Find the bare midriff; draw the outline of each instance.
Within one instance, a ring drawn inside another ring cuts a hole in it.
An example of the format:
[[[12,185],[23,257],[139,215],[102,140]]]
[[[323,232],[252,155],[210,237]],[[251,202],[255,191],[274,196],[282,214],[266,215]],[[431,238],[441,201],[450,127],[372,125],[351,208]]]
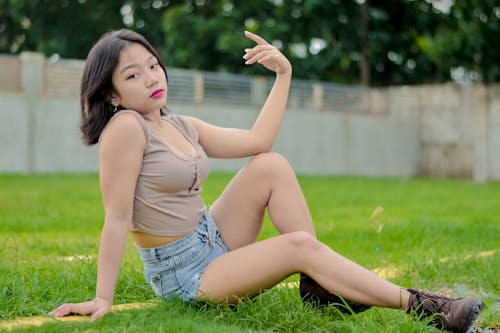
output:
[[[137,231],[132,231],[131,234],[132,238],[137,245],[142,248],[148,248],[161,247],[185,237],[185,235],[181,236],[162,236],[154,235]]]

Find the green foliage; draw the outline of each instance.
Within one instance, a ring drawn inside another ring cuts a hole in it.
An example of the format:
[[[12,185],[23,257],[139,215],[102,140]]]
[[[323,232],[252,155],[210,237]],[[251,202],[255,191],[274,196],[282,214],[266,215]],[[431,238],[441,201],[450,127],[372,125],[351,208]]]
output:
[[[57,53],[66,58],[85,58],[89,49],[101,34],[113,28],[123,27],[120,11],[121,4],[117,1],[110,1],[88,0],[83,1],[71,0],[60,1],[38,0],[0,0],[1,16],[6,23],[0,26],[0,30],[7,30],[8,36],[5,41],[0,41],[0,52],[8,52],[17,53],[25,50],[42,52],[47,56]]]
[[[472,81],[495,82],[500,81],[500,49],[496,40],[500,30],[500,7],[497,0],[454,0],[445,8],[447,1],[383,0],[348,1],[286,0],[278,1],[262,0],[233,2],[225,0],[128,0],[110,1],[88,0],[0,0],[0,52],[15,53],[28,50],[41,52],[48,56],[56,53],[65,58],[85,58],[90,48],[102,33],[125,26],[145,35],[161,52],[169,66],[218,71],[225,71],[268,75],[267,71],[258,66],[245,66],[242,60],[243,49],[253,44],[242,36],[245,29],[258,33],[281,48],[293,63],[296,78],[359,84],[362,67],[369,71],[372,85],[414,84],[449,81],[453,70],[460,69],[470,74],[468,79]],[[361,14],[366,7],[366,15]]]
[[[500,57],[500,49],[497,42],[500,26],[500,7],[496,0],[457,0],[451,8],[448,16],[439,25],[435,34],[422,37],[423,52],[439,67],[448,68],[462,67],[479,75],[477,80],[487,82],[498,82],[500,78],[500,67],[497,62]]]

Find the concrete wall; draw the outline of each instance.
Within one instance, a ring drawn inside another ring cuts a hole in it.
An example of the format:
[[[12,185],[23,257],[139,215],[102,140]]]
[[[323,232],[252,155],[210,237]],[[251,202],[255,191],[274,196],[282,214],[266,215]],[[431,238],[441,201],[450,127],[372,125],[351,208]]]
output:
[[[421,150],[419,169],[421,174],[439,177],[451,177],[472,178],[479,181],[490,179],[498,179],[498,167],[500,147],[497,136],[500,129],[500,125],[493,120],[500,110],[499,106],[500,95],[494,93],[498,91],[498,86],[485,87],[481,85],[473,86],[463,86],[447,84],[438,86],[424,86],[415,88],[419,97],[419,117],[421,124],[420,146]]]
[[[306,102],[293,104],[288,111],[274,149],[287,157],[298,173],[403,177],[424,176],[471,178],[480,181],[500,178],[500,120],[500,86],[461,86],[448,84],[438,86],[396,87],[368,90],[361,105],[367,105],[367,112],[334,109],[325,111],[325,105],[315,110],[305,109]],[[76,84],[69,93],[54,94],[47,91],[44,71],[48,70],[45,59],[39,54],[26,53],[20,57],[20,88],[7,91],[0,91],[0,172],[42,173],[51,172],[94,172],[98,170],[97,147],[85,147],[79,137],[79,104]],[[234,105],[201,101],[197,102],[173,101],[168,106],[175,113],[193,115],[220,126],[251,127],[260,110],[257,106],[245,104]],[[235,171],[244,164],[244,160],[212,160],[212,170]],[[310,104],[321,105],[313,100]]]
[[[487,166],[487,172],[486,179],[500,179],[500,87],[498,84],[497,86],[489,87],[486,92],[486,106],[485,110],[486,114],[486,152],[485,163]]]
[[[28,119],[26,109],[26,102],[22,95],[0,95],[0,172],[27,172],[29,163],[28,158],[29,153],[28,150]]]
[[[273,150],[286,156],[297,172],[305,174],[343,174],[377,176],[400,176],[409,177],[417,174],[418,156],[418,122],[389,116],[373,116],[358,114],[349,114],[330,112],[319,112],[300,110],[288,110]],[[251,128],[259,110],[249,108],[231,109],[226,106],[208,105],[201,107],[197,105],[173,105],[169,108],[176,113],[196,116],[211,123],[221,126]],[[234,170],[242,165],[242,161],[214,161],[210,162],[216,170]]]

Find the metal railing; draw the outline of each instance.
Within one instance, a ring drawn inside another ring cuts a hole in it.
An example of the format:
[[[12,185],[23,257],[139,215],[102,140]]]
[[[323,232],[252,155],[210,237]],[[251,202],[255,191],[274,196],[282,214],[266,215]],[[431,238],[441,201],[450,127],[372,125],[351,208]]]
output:
[[[45,62],[43,79],[44,79],[43,89],[44,91],[44,96],[51,97],[78,97],[80,93],[80,84],[83,71],[84,63],[83,61],[75,60],[61,60],[54,63],[49,61]]]
[[[225,73],[190,70],[175,68],[168,68],[169,90],[169,100],[173,102],[226,104],[243,106],[258,107],[263,104],[274,82],[274,77],[267,77]],[[289,109],[369,113],[373,112],[371,100],[372,89],[354,86],[350,86],[321,82],[295,79],[292,80],[288,103]],[[42,70],[43,97],[70,98],[78,98],[84,61],[62,59],[55,62],[45,60]],[[22,62],[19,57],[0,55],[0,92],[22,92],[20,73]]]
[[[0,55],[0,91],[7,92],[21,92],[20,67],[20,62],[19,57],[15,56],[7,55]]]

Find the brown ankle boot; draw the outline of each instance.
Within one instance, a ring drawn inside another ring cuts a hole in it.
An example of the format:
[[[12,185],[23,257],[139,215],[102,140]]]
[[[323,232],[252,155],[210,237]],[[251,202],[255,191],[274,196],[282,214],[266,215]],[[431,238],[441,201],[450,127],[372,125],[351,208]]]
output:
[[[467,332],[476,318],[482,310],[483,306],[483,302],[479,299],[471,297],[466,299],[460,298],[452,298],[427,291],[412,289],[407,289],[410,293],[408,313],[412,312],[425,317],[432,317],[431,324],[438,328],[447,330],[452,332],[463,333]]]
[[[334,305],[343,313],[349,314],[362,312],[370,308],[371,306],[344,299],[335,294],[331,293],[322,287],[312,278],[305,274],[301,274],[299,289],[302,300],[305,302],[318,306]]]

